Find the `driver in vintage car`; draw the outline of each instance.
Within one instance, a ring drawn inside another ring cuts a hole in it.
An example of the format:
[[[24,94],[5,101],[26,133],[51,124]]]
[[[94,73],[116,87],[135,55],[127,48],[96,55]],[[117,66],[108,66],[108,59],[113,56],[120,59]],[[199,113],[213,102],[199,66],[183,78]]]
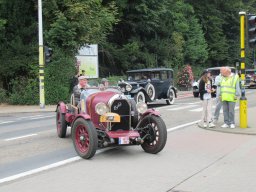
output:
[[[80,96],[82,91],[85,90],[87,90],[85,89],[91,86],[88,83],[88,81],[86,77],[84,76],[80,76],[79,78],[78,76],[79,83],[78,81],[78,85],[74,86],[73,91],[75,101],[75,105],[77,106],[80,100]]]

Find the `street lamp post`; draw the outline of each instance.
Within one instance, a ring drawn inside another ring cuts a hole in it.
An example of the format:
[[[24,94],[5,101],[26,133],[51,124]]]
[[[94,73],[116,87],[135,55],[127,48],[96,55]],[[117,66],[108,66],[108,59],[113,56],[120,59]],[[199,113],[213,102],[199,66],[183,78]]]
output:
[[[45,100],[44,83],[44,56],[43,39],[43,30],[42,13],[42,0],[38,0],[38,24],[39,42],[39,90],[40,104],[40,108],[43,109],[45,108]]]

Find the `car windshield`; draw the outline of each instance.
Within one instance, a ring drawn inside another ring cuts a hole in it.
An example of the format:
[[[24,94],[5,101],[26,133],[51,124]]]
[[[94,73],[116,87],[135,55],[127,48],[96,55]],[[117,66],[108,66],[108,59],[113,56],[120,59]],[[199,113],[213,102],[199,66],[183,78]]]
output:
[[[86,98],[90,95],[98,92],[102,92],[98,89],[86,89],[88,90],[83,90],[81,93],[80,100],[82,101],[83,98],[86,102]]]
[[[220,70],[219,69],[217,70],[212,70],[210,71],[212,76],[218,76],[220,74]]]

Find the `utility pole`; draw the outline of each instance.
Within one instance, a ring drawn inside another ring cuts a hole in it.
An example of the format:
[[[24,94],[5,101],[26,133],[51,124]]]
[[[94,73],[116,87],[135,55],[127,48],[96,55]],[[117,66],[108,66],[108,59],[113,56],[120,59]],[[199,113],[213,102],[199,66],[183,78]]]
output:
[[[40,108],[43,109],[45,108],[45,99],[44,82],[44,54],[43,37],[43,30],[42,13],[42,0],[38,0],[38,19],[39,27],[38,25],[39,41],[39,86]]]
[[[242,94],[240,100],[240,128],[247,128],[247,99],[245,96],[245,85],[244,87],[245,81],[245,21],[246,13],[244,12],[239,12],[240,18],[240,46],[241,54],[240,52],[241,62],[240,68],[241,70],[241,76]]]

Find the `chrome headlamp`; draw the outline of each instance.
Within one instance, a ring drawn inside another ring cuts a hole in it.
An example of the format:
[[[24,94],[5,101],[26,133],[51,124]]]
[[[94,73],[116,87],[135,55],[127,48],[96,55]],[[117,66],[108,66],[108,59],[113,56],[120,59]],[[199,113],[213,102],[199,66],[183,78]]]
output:
[[[138,102],[136,105],[136,109],[137,109],[139,113],[145,113],[146,112],[148,108],[146,103],[142,102]]]
[[[132,90],[132,86],[129,84],[127,84],[125,88],[126,90],[126,91],[130,92]]]
[[[108,106],[104,103],[100,102],[101,103],[96,104],[95,109],[96,113],[100,115],[104,115],[105,113],[109,112],[109,110]]]

